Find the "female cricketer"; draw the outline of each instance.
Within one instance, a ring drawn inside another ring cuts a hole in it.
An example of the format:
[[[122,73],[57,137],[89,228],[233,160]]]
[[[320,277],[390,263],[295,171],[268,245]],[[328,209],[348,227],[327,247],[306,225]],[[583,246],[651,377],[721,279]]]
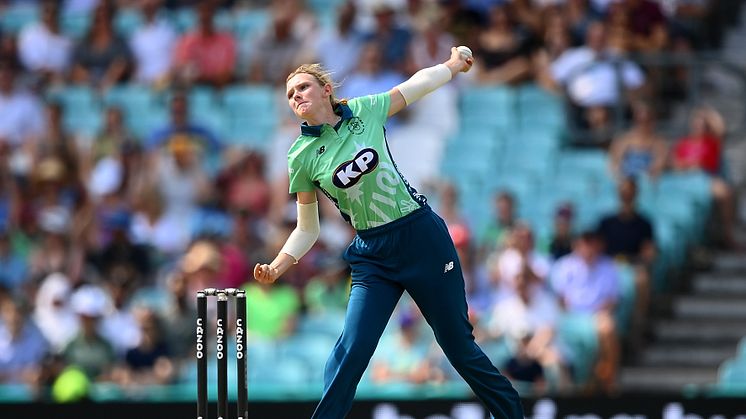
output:
[[[433,330],[437,341],[451,363],[495,418],[523,419],[520,398],[508,380],[502,376],[475,342],[467,315],[464,282],[458,257],[444,221],[432,211],[423,195],[417,193],[398,171],[387,146],[384,125],[386,119],[451,80],[457,73],[469,71],[473,63],[470,50],[464,47],[451,49],[451,57],[442,64],[420,70],[409,79],[385,93],[344,100],[335,99],[333,83],[328,73],[318,64],[302,65],[288,76],[286,86],[289,106],[303,122],[301,133],[288,152],[290,193],[297,193],[297,226],[275,259],[269,264],[257,264],[254,269],[255,279],[263,283],[272,283],[310,249],[319,236],[317,188],[335,203],[344,219],[352,225],[357,234],[343,256],[352,268],[352,286],[343,331],[326,363],[323,395],[312,417],[318,419],[343,419],[350,410],[357,387],[396,304],[405,290],[411,295]]]

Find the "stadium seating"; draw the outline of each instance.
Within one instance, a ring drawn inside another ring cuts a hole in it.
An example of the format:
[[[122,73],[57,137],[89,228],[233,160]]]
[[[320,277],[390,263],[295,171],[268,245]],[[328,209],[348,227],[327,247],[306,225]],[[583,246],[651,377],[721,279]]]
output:
[[[90,28],[91,23],[91,19],[90,15],[82,13],[74,13],[63,13],[60,18],[60,31],[64,34],[75,40],[83,38]]]
[[[39,12],[37,8],[30,4],[20,4],[16,3],[14,6],[6,7],[0,15],[0,28],[4,33],[17,34],[25,26],[39,19]]]
[[[520,127],[525,130],[539,126],[554,130],[558,135],[563,135],[566,128],[566,115],[562,98],[549,92],[534,84],[526,84],[517,88],[517,108]]]
[[[516,114],[515,94],[512,89],[504,87],[483,87],[466,89],[460,95],[460,108],[463,127],[468,127],[474,125],[489,126],[495,129],[500,129],[511,128],[515,126]]]
[[[726,395],[730,394],[739,395],[746,391],[746,359],[739,354],[736,358],[727,360],[719,367],[718,374],[718,380],[714,390],[716,394]]]
[[[279,120],[277,107],[275,103],[277,93],[267,86],[233,86],[225,89],[222,100],[228,123],[226,137],[229,143],[245,146],[262,150],[266,150],[269,144],[269,139],[276,128]]]
[[[129,38],[135,31],[138,28],[144,24],[144,19],[141,13],[136,10],[129,8],[124,8],[115,15],[114,22],[114,28],[119,35],[125,38]]]
[[[570,357],[568,361],[571,365],[572,374],[575,382],[582,385],[588,381],[592,375],[593,367],[597,358],[598,350],[598,338],[596,333],[595,322],[592,316],[576,314],[566,314],[562,316],[558,325],[558,338],[569,353]]]

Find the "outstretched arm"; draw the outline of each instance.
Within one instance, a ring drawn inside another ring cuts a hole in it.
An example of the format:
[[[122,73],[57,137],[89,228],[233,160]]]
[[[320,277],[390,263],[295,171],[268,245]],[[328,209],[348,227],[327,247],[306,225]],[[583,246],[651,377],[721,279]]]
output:
[[[470,50],[468,54],[462,54],[455,46],[451,50],[451,56],[447,61],[442,64],[420,70],[409,79],[389,91],[390,99],[390,105],[388,116],[392,116],[407,106],[413,103],[446,83],[459,72],[467,72],[473,64],[473,60]]]
[[[320,230],[318,207],[318,203],[315,192],[298,192],[297,196],[298,216],[298,221],[295,229],[288,238],[285,244],[275,259],[269,264],[256,264],[254,270],[254,276],[256,280],[262,283],[272,283],[283,274],[304,255],[308,252],[318,238]]]

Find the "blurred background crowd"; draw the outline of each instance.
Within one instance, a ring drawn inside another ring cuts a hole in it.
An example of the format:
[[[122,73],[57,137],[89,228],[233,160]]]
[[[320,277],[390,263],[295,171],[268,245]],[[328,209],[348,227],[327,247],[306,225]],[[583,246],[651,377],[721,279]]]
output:
[[[454,45],[469,45],[475,53],[476,68],[389,121],[387,134],[394,156],[405,176],[446,220],[463,264],[474,334],[493,361],[526,395],[548,392],[617,392],[619,366],[645,343],[651,300],[671,285],[671,273],[685,265],[692,247],[737,249],[737,186],[724,162],[724,142],[730,127],[715,107],[691,103],[691,59],[704,51],[717,51],[740,3],[703,0],[298,0],[207,1],[173,0],[6,0],[0,4],[0,382],[28,399],[75,400],[105,389],[118,397],[150,397],[149,388],[185,388],[183,398],[194,394],[194,291],[207,287],[242,287],[248,292],[249,388],[322,388],[323,365],[341,327],[349,289],[349,271],[340,256],[354,233],[328,201],[322,198],[322,234],[312,251],[274,286],[263,286],[250,279],[254,263],[271,261],[296,223],[294,198],[287,193],[286,151],[300,131],[284,100],[285,76],[302,62],[321,62],[334,73],[340,98],[388,91],[422,67],[443,63]],[[395,314],[360,388],[369,391],[462,385],[436,345],[417,308],[405,298]],[[659,130],[655,122],[674,119],[684,103],[687,116]],[[675,58],[660,65],[662,55]]]

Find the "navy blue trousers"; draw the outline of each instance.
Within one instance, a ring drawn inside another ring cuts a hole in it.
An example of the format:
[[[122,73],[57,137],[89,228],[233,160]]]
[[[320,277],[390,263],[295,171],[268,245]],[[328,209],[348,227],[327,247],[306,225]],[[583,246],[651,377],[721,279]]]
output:
[[[444,221],[428,207],[423,207],[400,219],[382,226],[358,232],[345,254],[345,259],[352,267],[352,288],[343,331],[326,363],[323,395],[312,417],[316,419],[344,419],[350,410],[357,386],[374,352],[380,338],[402,294],[406,290],[418,306],[434,332],[435,338],[450,362],[494,417],[500,419],[524,419],[519,396],[510,383],[497,369],[474,341],[473,329],[468,320],[464,281],[458,257]]]

